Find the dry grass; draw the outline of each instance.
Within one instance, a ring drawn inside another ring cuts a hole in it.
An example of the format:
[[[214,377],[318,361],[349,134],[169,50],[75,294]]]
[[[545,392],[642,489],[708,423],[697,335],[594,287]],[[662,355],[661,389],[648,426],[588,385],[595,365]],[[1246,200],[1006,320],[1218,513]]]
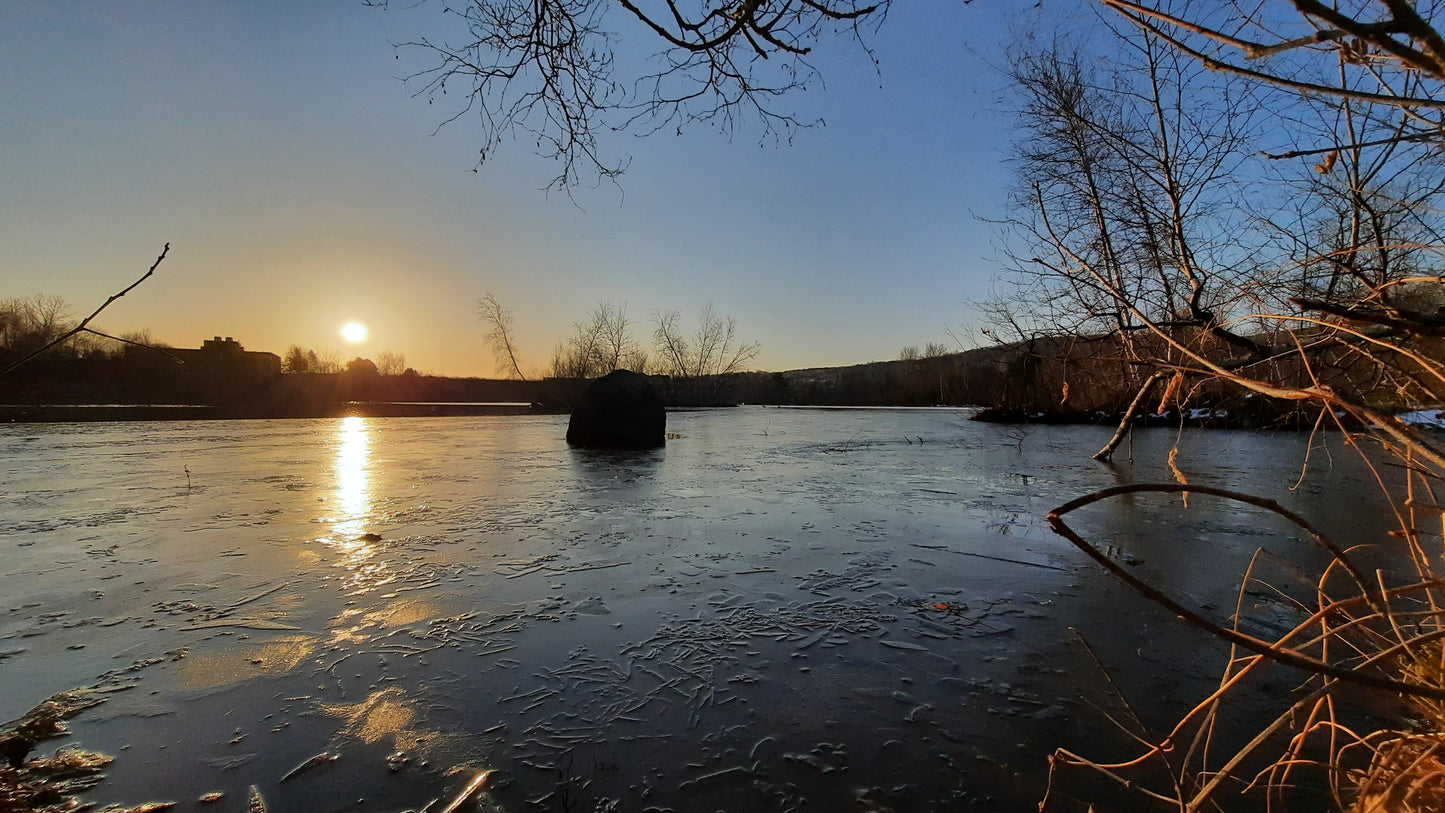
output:
[[[1418,697],[1409,703],[1410,710],[1419,715],[1412,720],[1418,732],[1398,731],[1381,731],[1359,741],[1359,746],[1370,754],[1368,767],[1351,775],[1349,780],[1353,787],[1353,800],[1347,809],[1352,813],[1422,813],[1445,810],[1445,702]],[[1411,682],[1435,686],[1445,686],[1445,649],[1437,640],[1413,649],[1402,661],[1402,676]]]

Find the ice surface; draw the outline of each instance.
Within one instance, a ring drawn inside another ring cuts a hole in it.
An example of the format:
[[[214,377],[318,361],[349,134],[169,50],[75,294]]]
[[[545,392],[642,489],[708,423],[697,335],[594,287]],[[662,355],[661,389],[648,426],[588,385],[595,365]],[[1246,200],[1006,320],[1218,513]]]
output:
[[[1142,429],[1114,467],[1090,460],[1111,428],[978,425],[954,410],[832,411],[749,408],[671,414],[666,449],[629,455],[568,450],[565,416],[39,425],[0,426],[0,718],[17,717],[41,698],[134,667],[138,685],[72,721],[77,742],[117,757],[96,801],[193,800],[211,791],[239,801],[255,784],[274,810],[417,809],[492,768],[484,798],[497,809],[728,809],[1026,809],[1038,801],[1052,748],[1097,749],[1117,735],[1100,710],[1117,704],[1069,628],[1077,628],[1136,692],[1131,701],[1162,726],[1214,684],[1223,651],[1112,580],[1043,524],[1047,510],[1090,490],[1126,482],[1173,479],[1164,462],[1176,431]],[[1196,499],[1187,513],[1171,499],[1139,497],[1081,511],[1077,523],[1158,585],[1197,606],[1233,608],[1238,573],[1259,545],[1309,568],[1318,555],[1258,512]],[[1193,480],[1274,496],[1307,516],[1332,520],[1353,541],[1382,542],[1345,453],[1295,491],[1307,438],[1216,430],[1185,433],[1179,462]],[[1339,517],[1339,488],[1353,495],[1354,515]]]

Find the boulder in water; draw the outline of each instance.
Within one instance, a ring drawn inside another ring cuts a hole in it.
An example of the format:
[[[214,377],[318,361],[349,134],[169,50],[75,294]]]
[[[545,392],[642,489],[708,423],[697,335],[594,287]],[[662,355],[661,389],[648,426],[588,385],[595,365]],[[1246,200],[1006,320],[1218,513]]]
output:
[[[603,449],[643,449],[660,447],[665,444],[666,416],[662,402],[645,376],[626,370],[616,370],[596,380],[585,390],[572,411],[566,439],[570,446]]]

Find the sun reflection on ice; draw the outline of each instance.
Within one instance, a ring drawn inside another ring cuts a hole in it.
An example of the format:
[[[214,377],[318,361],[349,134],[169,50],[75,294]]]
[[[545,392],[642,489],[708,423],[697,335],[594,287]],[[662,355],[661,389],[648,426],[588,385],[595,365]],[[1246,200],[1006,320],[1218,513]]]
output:
[[[339,420],[334,438],[334,491],[330,499],[330,512],[317,519],[331,530],[317,541],[329,548],[331,565],[339,570],[339,588],[351,601],[330,621],[328,648],[365,642],[379,636],[444,614],[448,611],[428,601],[398,597],[401,592],[419,586],[398,587],[402,581],[422,582],[423,587],[437,584],[429,570],[421,577],[403,549],[404,539],[384,539],[377,531],[377,522],[387,522],[396,528],[394,517],[386,512],[388,480],[373,470],[371,452],[377,424],[364,417],[352,416]]]
[[[346,582],[348,594],[356,595],[396,579],[387,563],[379,557],[379,536],[368,529],[372,508],[370,455],[371,447],[371,429],[366,418],[358,416],[347,416],[340,421],[336,444],[335,475],[336,490],[331,518],[332,533],[326,542],[344,556],[340,565],[348,571]]]
[[[365,417],[349,416],[341,419],[335,467],[337,487],[336,502],[340,512],[339,520],[334,529],[338,536],[359,537],[364,531],[365,518],[370,510],[369,478],[370,437]]]

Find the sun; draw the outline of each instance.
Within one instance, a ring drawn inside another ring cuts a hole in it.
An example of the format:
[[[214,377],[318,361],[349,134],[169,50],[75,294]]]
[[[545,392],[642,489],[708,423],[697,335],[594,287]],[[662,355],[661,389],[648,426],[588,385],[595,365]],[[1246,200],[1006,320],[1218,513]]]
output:
[[[346,323],[341,329],[341,334],[347,341],[355,343],[363,341],[368,335],[368,328],[363,324],[354,321]]]

